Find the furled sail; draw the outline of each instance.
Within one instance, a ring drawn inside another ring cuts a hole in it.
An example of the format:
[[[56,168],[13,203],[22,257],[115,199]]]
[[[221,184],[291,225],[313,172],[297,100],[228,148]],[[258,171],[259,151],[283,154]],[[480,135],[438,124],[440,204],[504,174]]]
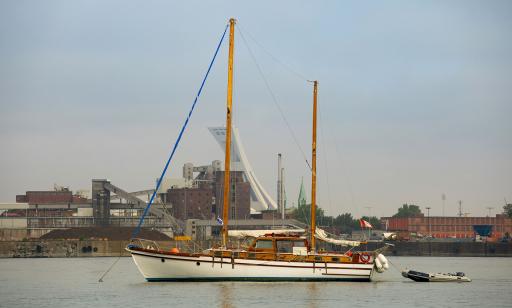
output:
[[[344,246],[350,246],[354,247],[358,246],[362,243],[358,241],[343,240],[330,238],[329,238],[327,234],[323,229],[317,228],[316,227],[315,237],[320,240],[337,245]]]
[[[264,230],[228,230],[228,235],[231,237],[243,238],[246,237],[258,237],[263,236],[267,234],[286,234],[284,235],[300,234],[305,233],[305,229],[273,229],[271,230],[268,229]]]

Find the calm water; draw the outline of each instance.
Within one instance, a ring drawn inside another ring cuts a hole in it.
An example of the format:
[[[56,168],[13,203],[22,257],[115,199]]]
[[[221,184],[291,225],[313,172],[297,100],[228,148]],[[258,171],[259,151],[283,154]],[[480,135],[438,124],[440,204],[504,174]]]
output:
[[[334,307],[347,306],[354,307],[409,307],[413,306],[430,307],[512,307],[512,258],[445,258],[423,257],[391,257],[391,261],[398,267],[408,267],[425,271],[463,271],[474,280],[470,283],[416,283],[401,277],[397,271],[392,268],[386,273],[378,275],[376,281],[368,283],[332,282],[297,282],[289,283],[245,282],[179,283],[175,282],[149,283],[145,282],[130,258],[122,258],[101,283],[97,282],[102,273],[114,262],[116,258],[18,259],[0,259],[0,307],[139,307]]]

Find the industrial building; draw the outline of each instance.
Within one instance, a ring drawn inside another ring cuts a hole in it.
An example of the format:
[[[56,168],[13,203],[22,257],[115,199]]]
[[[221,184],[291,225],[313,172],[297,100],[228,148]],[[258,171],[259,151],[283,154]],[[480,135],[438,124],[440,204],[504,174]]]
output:
[[[37,238],[55,229],[83,227],[136,227],[153,190],[145,190],[134,192],[128,192],[113,184],[108,179],[93,179],[89,198],[82,193],[74,193],[68,188],[55,186],[54,190],[42,191],[28,191],[24,194],[16,196],[17,203],[3,204],[0,208],[0,240],[32,238]],[[208,165],[198,166],[188,163],[183,166],[183,179],[164,179],[153,204],[142,226],[157,229],[171,236],[175,233],[184,234],[187,220],[198,220],[198,226],[217,225],[216,218],[222,216],[224,172],[221,168],[221,162],[217,160]],[[253,219],[253,225],[260,225],[261,214],[251,215],[251,197],[253,191],[244,171],[231,171],[230,218],[235,221]],[[210,228],[201,231],[204,239],[215,234],[215,226],[212,233]]]
[[[482,228],[478,226],[490,226],[491,237],[496,238],[504,237],[507,233],[512,235],[512,219],[502,214],[498,214],[494,217],[471,217],[459,216],[455,217],[435,216],[429,216],[420,215],[413,217],[398,218],[396,217],[381,217],[382,225],[387,227],[387,231],[404,231],[419,234],[425,236],[431,236],[435,238],[475,238],[476,234],[475,229]]]
[[[22,195],[16,195],[16,204],[3,204],[0,208],[0,239],[36,238],[55,229],[83,227],[136,227],[154,189],[149,189],[133,192],[129,192],[113,184],[107,179],[93,179],[89,196],[79,192],[73,193],[68,187],[55,186],[53,190],[41,191],[28,191]],[[215,159],[211,164],[198,166],[191,163],[184,164],[182,178],[164,178],[157,192],[156,197],[142,226],[157,229],[169,235],[173,233],[183,234],[187,228],[187,221],[192,220],[197,227],[206,226],[201,232],[203,239],[215,234],[217,216],[222,218],[224,174],[221,161]],[[273,200],[261,184],[250,164],[241,142],[238,130],[233,128],[233,144],[230,197],[230,221],[250,220],[253,222],[241,224],[249,228],[259,226],[268,226],[269,222],[261,219],[272,217],[272,226],[276,217],[281,216],[281,220],[285,219],[285,209],[284,170],[281,165],[281,158],[279,154],[277,203]],[[225,149],[225,127],[208,128],[223,150]]]
[[[224,171],[208,167],[215,167],[217,161],[214,161],[212,166],[207,166],[195,167],[189,163],[184,165],[184,176],[191,185],[180,187],[174,187],[167,189],[166,195],[162,198],[171,208],[171,212],[174,217],[181,220],[194,219],[200,219],[204,220],[213,219],[217,217],[222,217],[222,213],[224,177]],[[247,181],[243,172],[237,171],[230,171],[231,186],[231,194],[230,206],[231,208],[230,219],[247,219],[251,218],[250,196],[251,192],[251,186]],[[194,172],[199,172],[199,175],[193,176]]]
[[[249,184],[251,188],[250,197],[250,206],[253,214],[268,210],[278,210],[278,205],[270,196],[258,179],[249,161],[244,148],[237,128],[233,126],[231,162],[232,161],[231,171],[238,171],[242,173],[244,178]],[[209,127],[210,132],[219,144],[223,151],[225,151],[226,138],[225,133],[225,127]],[[281,171],[278,171],[280,176]],[[278,197],[280,195],[278,191]]]

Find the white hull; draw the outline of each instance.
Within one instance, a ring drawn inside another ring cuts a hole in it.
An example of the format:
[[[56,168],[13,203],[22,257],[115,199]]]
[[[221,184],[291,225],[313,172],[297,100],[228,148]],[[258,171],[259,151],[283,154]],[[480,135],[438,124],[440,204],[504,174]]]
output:
[[[331,281],[343,280],[348,281],[370,281],[373,273],[373,264],[331,263],[296,262],[241,259],[235,259],[206,256],[200,256],[196,257],[153,253],[129,250],[132,254],[133,260],[144,277],[148,281],[209,280],[235,280],[258,281],[272,281],[277,280],[284,281],[305,280],[310,281],[314,280]]]

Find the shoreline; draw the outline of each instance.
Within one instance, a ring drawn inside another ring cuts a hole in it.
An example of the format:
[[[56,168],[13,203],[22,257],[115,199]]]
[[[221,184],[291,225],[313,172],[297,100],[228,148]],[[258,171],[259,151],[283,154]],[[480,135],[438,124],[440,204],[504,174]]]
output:
[[[0,258],[63,258],[86,257],[128,257],[131,255],[124,249],[129,242],[128,240],[36,240],[26,241],[0,241]],[[512,257],[512,243],[466,242],[387,242],[394,245],[384,254],[388,256],[457,257]],[[186,250],[190,243],[179,241],[158,241],[158,244],[164,249],[169,249],[175,247]],[[383,246],[385,242],[371,242],[361,246],[361,250],[373,250]],[[211,243],[206,242],[194,243],[200,247],[210,247]]]

